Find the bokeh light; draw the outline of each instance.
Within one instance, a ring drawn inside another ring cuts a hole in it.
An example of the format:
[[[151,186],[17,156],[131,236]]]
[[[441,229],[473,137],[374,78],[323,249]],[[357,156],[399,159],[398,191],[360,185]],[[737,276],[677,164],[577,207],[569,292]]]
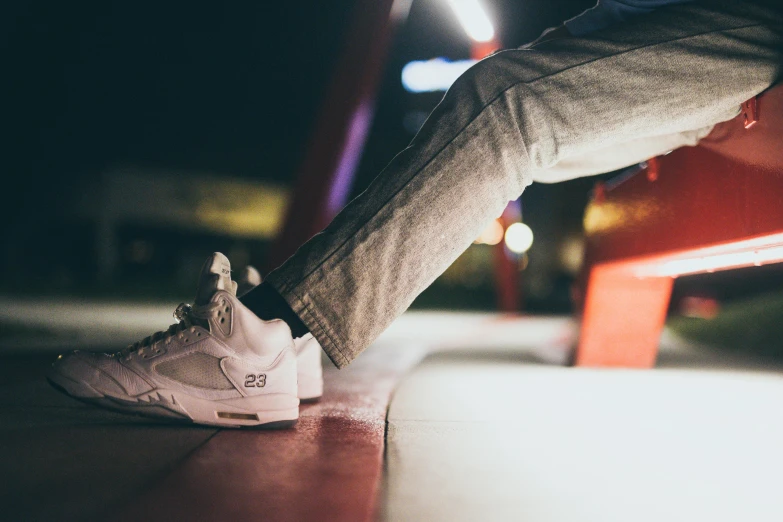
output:
[[[508,249],[517,254],[521,254],[527,251],[532,245],[534,237],[531,229],[525,223],[514,223],[508,227],[505,233],[505,242]]]
[[[494,36],[494,29],[485,11],[477,0],[449,0],[450,5],[454,11],[460,23],[470,38],[478,42],[489,42]]]
[[[499,220],[493,220],[475,241],[478,244],[484,244],[493,246],[496,245],[502,241],[504,236],[504,230],[502,225]]]

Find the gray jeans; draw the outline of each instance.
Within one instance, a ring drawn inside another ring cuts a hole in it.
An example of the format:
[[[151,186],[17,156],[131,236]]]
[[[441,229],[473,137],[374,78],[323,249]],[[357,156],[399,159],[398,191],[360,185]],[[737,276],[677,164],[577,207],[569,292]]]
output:
[[[692,144],[716,123],[736,115],[739,105],[772,85],[782,75],[783,17],[773,10],[748,2],[714,2],[676,5],[587,37],[543,42],[530,49],[506,50],[481,61],[458,79],[406,149],[399,153],[364,193],[352,201],[323,232],[313,237],[267,279],[289,303],[339,368],[349,363],[365,348],[478,237],[489,221],[499,216],[509,201],[517,198],[531,181],[551,181],[606,171],[642,160],[683,144]]]

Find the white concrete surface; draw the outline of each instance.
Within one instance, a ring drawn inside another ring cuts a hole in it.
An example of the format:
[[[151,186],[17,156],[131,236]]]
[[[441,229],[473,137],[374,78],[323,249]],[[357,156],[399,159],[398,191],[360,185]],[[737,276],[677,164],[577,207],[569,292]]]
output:
[[[533,364],[522,335],[517,353],[475,344],[471,349],[449,350],[431,355],[398,388],[389,413],[386,486],[382,518],[389,521],[474,521],[478,520],[571,521],[783,521],[783,443],[783,373],[759,364],[728,363],[724,357],[700,354],[669,339],[664,353],[667,368],[647,371],[574,369]],[[528,320],[523,329],[544,344],[547,336],[536,331],[535,320]],[[551,324],[541,323],[555,345],[559,337]]]
[[[156,331],[165,329],[174,322],[173,313],[178,303],[142,303],[95,300],[81,300],[69,298],[24,298],[0,296],[0,325],[17,325],[29,328],[30,332],[18,337],[0,335],[0,348],[5,352],[23,352],[32,349],[39,350],[73,348],[93,349],[100,348],[122,347]],[[36,335],[35,329],[40,329],[40,334]]]

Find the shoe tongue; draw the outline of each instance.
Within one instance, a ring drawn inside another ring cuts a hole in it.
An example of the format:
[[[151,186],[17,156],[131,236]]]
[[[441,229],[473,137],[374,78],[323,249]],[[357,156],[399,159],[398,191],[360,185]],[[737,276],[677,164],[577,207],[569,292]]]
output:
[[[210,301],[216,291],[223,290],[236,296],[236,283],[231,280],[231,270],[230,263],[227,257],[221,253],[216,252],[207,259],[202,268],[198,284],[195,302],[196,305],[204,305]]]

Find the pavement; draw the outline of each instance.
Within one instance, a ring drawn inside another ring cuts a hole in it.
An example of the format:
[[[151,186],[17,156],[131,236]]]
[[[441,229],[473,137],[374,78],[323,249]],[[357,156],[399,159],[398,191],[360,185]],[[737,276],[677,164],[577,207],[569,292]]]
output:
[[[0,325],[26,320],[21,337],[0,340],[0,520],[217,520],[259,518],[266,520],[373,520],[394,521],[527,520],[532,521],[783,520],[779,491],[783,432],[781,368],[762,359],[727,355],[688,344],[666,333],[656,370],[608,370],[564,367],[576,330],[569,318],[419,312],[404,315],[346,371],[326,367],[326,393],[321,403],[303,407],[299,424],[292,431],[224,430],[167,424],[95,409],[55,392],[42,378],[55,350],[81,344],[106,351],[167,324],[173,306],[118,303],[16,301],[0,297]]]
[[[700,367],[682,353],[667,354],[664,367],[653,370],[604,370],[548,366],[503,353],[464,351],[432,354],[399,385],[387,418],[387,480],[383,519],[389,521],[464,521],[479,520],[572,521],[783,521],[783,505],[779,491],[783,457],[780,442],[783,436],[783,376],[760,364],[734,362],[728,370],[726,360]]]
[[[44,348],[7,350],[0,357],[0,520],[80,521],[85,520],[159,521],[182,520],[216,521],[261,517],[265,520],[288,521],[314,520],[359,521],[376,519],[384,460],[385,416],[393,390],[403,375],[426,354],[422,343],[408,343],[403,351],[393,342],[378,341],[368,356],[340,373],[328,363],[325,369],[325,394],[319,402],[301,406],[298,425],[287,430],[219,429],[189,425],[173,424],[101,410],[72,399],[51,388],[44,376],[55,355],[51,352],[58,328],[48,325]],[[92,313],[95,320],[122,316],[109,304],[96,305]],[[154,324],[162,320],[154,308],[145,311]],[[63,313],[78,323],[84,319],[77,314]],[[123,347],[114,343],[103,347],[107,352]],[[65,308],[82,307],[85,303],[66,303]],[[87,339],[87,346],[95,347],[95,340]],[[35,336],[25,339],[32,345]]]

